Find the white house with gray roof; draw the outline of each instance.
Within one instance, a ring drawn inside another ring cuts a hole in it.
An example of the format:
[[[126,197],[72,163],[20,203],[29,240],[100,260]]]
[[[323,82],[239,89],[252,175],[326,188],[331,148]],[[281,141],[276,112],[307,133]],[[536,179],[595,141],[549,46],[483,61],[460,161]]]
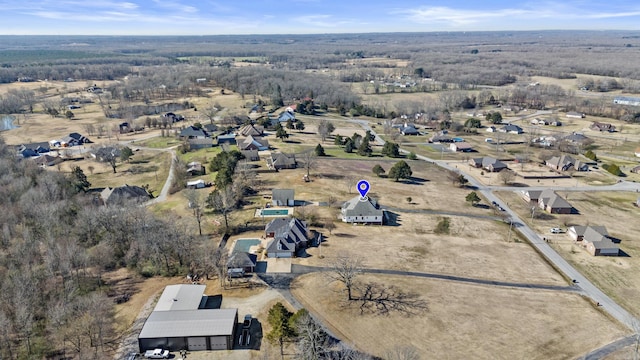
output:
[[[343,222],[350,223],[376,224],[383,225],[384,214],[384,210],[380,209],[376,201],[373,198],[356,196],[344,203],[341,209],[341,217]]]

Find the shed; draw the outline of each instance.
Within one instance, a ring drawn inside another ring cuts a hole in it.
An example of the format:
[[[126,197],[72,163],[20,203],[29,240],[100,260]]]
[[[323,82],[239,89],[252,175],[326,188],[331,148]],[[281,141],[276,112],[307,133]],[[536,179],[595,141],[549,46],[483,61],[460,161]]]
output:
[[[294,189],[272,189],[272,204],[275,206],[294,206],[295,202],[294,198],[295,194]]]

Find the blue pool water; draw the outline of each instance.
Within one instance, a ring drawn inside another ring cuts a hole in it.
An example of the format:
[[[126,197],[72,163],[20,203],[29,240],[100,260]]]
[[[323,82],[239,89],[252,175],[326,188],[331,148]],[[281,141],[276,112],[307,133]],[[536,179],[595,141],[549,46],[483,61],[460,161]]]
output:
[[[464,140],[464,139],[459,137],[455,137],[451,140],[453,140],[453,142],[463,142]]]
[[[258,239],[237,239],[234,247],[234,251],[249,252],[250,247],[253,246],[258,245],[262,242]]]

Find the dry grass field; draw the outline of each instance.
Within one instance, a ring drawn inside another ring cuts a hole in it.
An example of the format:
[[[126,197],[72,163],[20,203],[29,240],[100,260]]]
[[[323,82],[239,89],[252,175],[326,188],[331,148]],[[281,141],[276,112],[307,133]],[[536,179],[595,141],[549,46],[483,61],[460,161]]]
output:
[[[310,274],[297,279],[293,285],[293,292],[311,312],[320,314],[327,324],[336,334],[344,336],[357,348],[379,356],[384,356],[385,351],[395,346],[410,345],[418,349],[424,358],[471,359],[559,359],[574,358],[616,339],[626,333],[577,294],[463,284],[444,281],[393,276],[362,276],[362,280],[396,286],[417,293],[428,305],[428,309],[415,315],[391,314],[387,316],[372,314],[361,315],[357,306],[351,306],[342,301],[346,294],[334,283],[328,283],[327,278],[320,274]]]
[[[635,315],[640,315],[640,264],[637,260],[640,256],[640,238],[636,235],[640,230],[640,224],[637,220],[640,213],[640,209],[632,205],[638,197],[638,193],[624,192],[558,192],[564,197],[579,211],[581,215],[554,215],[545,220],[537,219],[531,222],[529,206],[514,193],[500,193],[501,198],[505,199],[513,210],[536,231],[549,239],[552,246],[568,261],[617,302]],[[552,227],[564,228],[571,225],[605,225],[610,235],[621,240],[620,247],[626,255],[617,257],[593,257],[581,247],[577,245],[565,234],[550,234],[548,230]]]
[[[527,358],[564,358],[577,356],[613,340],[625,333],[587,301],[575,294],[474,285],[425,279],[383,276],[366,277],[379,282],[391,283],[404,289],[419,292],[429,302],[429,309],[423,316],[377,315],[360,316],[357,308],[347,307],[339,299],[344,295],[321,274],[302,277],[294,286],[294,294],[311,310],[325,320],[333,331],[359,348],[380,356],[387,349],[400,344],[411,344],[433,358],[495,358],[496,353],[506,359],[527,354]],[[296,198],[302,200],[325,201],[331,194],[342,201],[356,195],[348,192],[344,176],[352,175],[370,180],[373,194],[383,205],[404,209],[396,212],[398,226],[352,226],[336,221],[337,228],[333,230],[321,247],[308,249],[309,257],[296,259],[297,263],[316,266],[329,266],[335,255],[348,253],[363,256],[365,267],[443,274],[486,280],[562,286],[568,284],[530,246],[513,234],[509,240],[509,228],[498,221],[457,216],[448,216],[451,220],[451,235],[437,235],[432,232],[441,215],[404,212],[422,209],[466,212],[479,215],[493,215],[492,211],[470,206],[463,200],[468,191],[451,186],[441,170],[423,162],[411,162],[415,177],[428,180],[417,184],[398,183],[368,174],[373,164],[380,161],[383,167],[395,160],[363,160],[325,159],[312,173],[312,183],[301,182],[301,169],[280,171],[276,180],[267,177],[273,174],[260,174],[264,181],[275,184],[286,184],[296,190]],[[336,216],[339,210],[319,206],[316,210],[321,216]],[[587,339],[590,327],[598,328],[597,344]],[[412,196],[411,205],[404,199]],[[573,331],[574,326],[585,330]]]

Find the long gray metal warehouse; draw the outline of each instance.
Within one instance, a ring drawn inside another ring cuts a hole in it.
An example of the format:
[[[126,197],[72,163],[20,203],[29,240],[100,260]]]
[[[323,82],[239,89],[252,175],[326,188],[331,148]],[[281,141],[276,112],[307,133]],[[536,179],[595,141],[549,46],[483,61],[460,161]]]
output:
[[[203,295],[206,287],[205,285],[171,285],[166,287],[159,299],[153,311],[146,321],[138,338],[140,352],[157,348],[161,348],[176,351],[186,349],[190,351],[207,350],[231,350],[238,318],[237,309],[206,309],[207,297]]]

